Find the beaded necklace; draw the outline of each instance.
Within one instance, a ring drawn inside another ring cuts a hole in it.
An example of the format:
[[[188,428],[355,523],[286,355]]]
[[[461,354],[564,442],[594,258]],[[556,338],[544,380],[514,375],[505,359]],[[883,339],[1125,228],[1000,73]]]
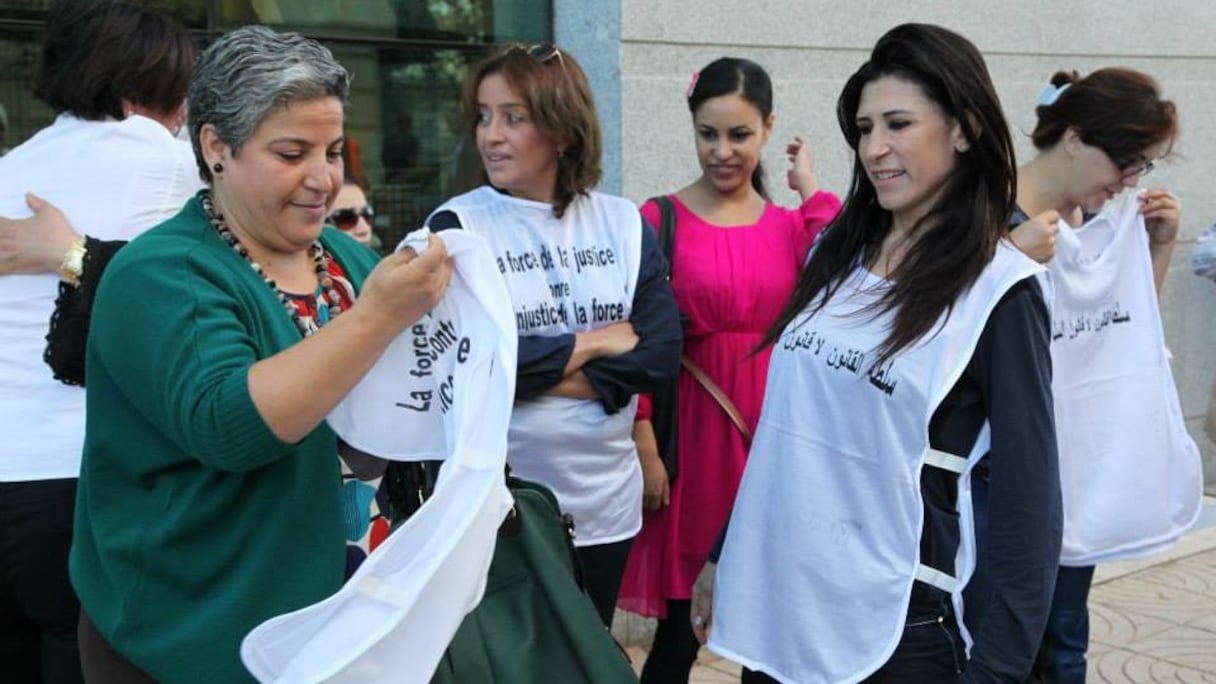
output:
[[[251,267],[276,295],[278,299],[301,334],[306,337],[313,333],[321,326],[341,313],[339,294],[335,290],[333,279],[328,270],[328,259],[324,248],[320,241],[314,241],[309,249],[313,260],[318,286],[314,294],[317,312],[316,322],[302,318],[297,307],[290,299],[265,272],[261,265],[251,258],[247,250],[223,220],[223,216],[215,211],[211,193],[205,190],[200,197],[201,205],[219,236],[224,242],[248,262]]]

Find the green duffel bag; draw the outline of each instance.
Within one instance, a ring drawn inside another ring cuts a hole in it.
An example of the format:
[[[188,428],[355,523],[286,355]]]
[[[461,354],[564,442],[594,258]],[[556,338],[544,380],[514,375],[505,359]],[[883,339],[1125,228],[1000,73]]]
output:
[[[581,587],[569,516],[563,516],[551,491],[542,485],[510,476],[506,481],[515,499],[514,508],[500,529],[483,599],[463,621],[431,679],[434,684],[522,684],[557,682],[565,684],[612,684],[638,681],[627,658],[600,620],[592,603]]]

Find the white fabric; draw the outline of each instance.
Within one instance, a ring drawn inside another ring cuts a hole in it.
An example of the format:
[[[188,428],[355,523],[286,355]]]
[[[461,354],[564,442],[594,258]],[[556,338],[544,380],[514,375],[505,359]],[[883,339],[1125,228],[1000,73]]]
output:
[[[736,501],[717,573],[710,649],[785,682],[858,682],[875,671],[891,656],[901,636],[913,581],[917,574],[923,513],[919,474],[929,449],[928,427],[931,416],[965,370],[993,308],[1010,287],[1042,268],[1004,243],[990,265],[931,334],[879,367],[874,351],[884,339],[892,314],[875,317],[864,309],[881,295],[886,282],[859,268],[817,315],[800,314],[782,333],[774,348],[760,420]],[[953,571],[937,578],[957,591],[975,568],[972,514],[965,473],[958,484],[961,544]],[[984,429],[967,459],[966,473],[988,449],[989,430]]]
[[[915,579],[921,581],[938,588],[953,595],[957,593],[961,587],[959,580],[953,576],[939,570],[923,564],[918,564],[914,576]]]
[[[138,115],[122,121],[89,122],[62,114],[50,125],[0,158],[0,217],[23,218],[30,215],[23,194],[31,191],[60,207],[76,231],[103,240],[126,240],[176,214],[201,185],[191,148],[173,138],[163,124]],[[59,282],[57,273],[0,276],[0,405],[0,433],[5,435],[4,455],[0,457],[0,481],[23,481],[78,477],[84,430],[84,389],[57,382],[42,357]]]
[[[460,231],[449,231],[442,236],[455,264],[455,275],[444,297],[425,323],[429,331],[450,330],[460,339],[469,341],[462,362],[458,353],[443,354],[436,364],[452,363],[451,373],[427,376],[433,398],[427,411],[402,410],[394,405],[401,394],[389,391],[395,378],[403,388],[417,388],[416,358],[412,353],[414,330],[401,335],[407,355],[376,365],[340,412],[347,415],[329,418],[334,429],[351,444],[385,448],[398,459],[445,458],[433,496],[370,555],[337,594],[319,603],[267,621],[247,634],[240,651],[246,667],[260,682],[349,682],[361,684],[427,682],[463,619],[482,599],[498,527],[513,503],[505,482],[506,435],[514,392],[517,343],[509,302],[494,271],[492,258],[481,239]],[[438,399],[443,382],[455,387],[450,405]]]
[[[641,218],[636,206],[624,199],[596,193],[576,198],[560,220],[554,216],[551,204],[514,198],[486,186],[447,201],[437,211],[454,211],[465,229],[487,239],[510,294],[519,335],[549,336],[589,331],[630,317],[641,257]],[[614,415],[606,414],[600,401],[548,396],[517,402],[510,425],[508,460],[515,475],[547,485],[576,523],[578,546],[610,543],[635,536],[641,525],[642,475],[631,434],[637,401]]]
[[[930,448],[926,451],[924,464],[944,469],[957,474],[961,474],[967,470],[968,462],[966,458],[935,449]]]
[[[513,372],[518,338],[503,331],[514,331],[510,313],[511,304],[496,274],[485,241],[465,231],[447,231],[441,235],[456,264],[453,283],[437,308],[394,340],[367,374],[330,413],[326,421],[348,444],[362,451],[387,459],[406,461],[445,460],[453,451],[455,438],[459,435],[456,406],[467,392],[501,391],[502,387],[485,388],[488,378],[502,379],[494,365],[502,362],[498,354],[507,352]],[[399,248],[412,247],[420,254],[426,250],[425,230],[413,232]],[[500,339],[511,338],[505,348]],[[509,406],[513,391],[505,397]]]
[[[1198,449],[1187,433],[1166,351],[1144,223],[1137,194],[1131,190],[1110,201],[1103,211],[1079,229],[1062,228],[1057,239],[1057,256],[1047,265],[1055,286],[1052,333],[1053,387],[1064,510],[1063,565],[1080,566],[1150,554],[1166,549],[1195,522],[1202,505],[1202,466]]]

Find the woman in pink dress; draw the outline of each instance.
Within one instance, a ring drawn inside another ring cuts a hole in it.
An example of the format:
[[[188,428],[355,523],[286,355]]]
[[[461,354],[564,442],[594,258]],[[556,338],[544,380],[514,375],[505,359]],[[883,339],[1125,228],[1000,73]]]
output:
[[[686,319],[684,354],[724,392],[749,431],[754,429],[760,412],[770,349],[755,352],[767,328],[773,324],[793,289],[797,275],[819,231],[833,219],[841,206],[837,196],[819,190],[809,145],[797,137],[786,148],[792,166],[787,174],[790,188],[800,194],[804,203],[796,210],[772,204],[764,188],[760,157],[774,125],[771,79],[761,66],[743,59],[719,58],[694,75],[687,94],[702,175],[670,197],[674,209],[675,233],[671,273],[676,302]],[[686,682],[699,647],[688,620],[692,585],[726,519],[746,462],[748,441],[724,409],[686,368],[678,379],[678,475],[670,485],[656,449],[639,445],[646,481],[647,517],[633,547],[617,604],[623,609],[659,619],[653,646],[642,674],[642,682]],[[656,230],[662,224],[658,203],[652,199],[642,206],[642,214]],[[652,434],[644,421],[634,434]],[[640,421],[649,417],[647,401],[643,401]]]

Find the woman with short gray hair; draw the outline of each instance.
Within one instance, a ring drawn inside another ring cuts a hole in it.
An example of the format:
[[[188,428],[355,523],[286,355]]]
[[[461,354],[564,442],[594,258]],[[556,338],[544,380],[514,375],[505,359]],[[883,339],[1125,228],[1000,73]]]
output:
[[[335,465],[338,441],[323,419],[370,368],[392,339],[436,304],[451,277],[451,263],[438,237],[421,257],[408,250],[376,263],[376,254],[324,223],[343,178],[341,153],[347,74],[324,47],[308,39],[251,25],[223,36],[201,56],[188,96],[191,141],[207,186],[180,213],[122,249],[108,267],[95,302],[88,352],[88,414],[71,561],[72,580],[82,600],[81,651],[88,682],[249,681],[239,657],[240,639],[259,622],[322,600],[341,586],[344,568],[342,495]]]
[[[251,25],[228,34],[205,53],[194,72],[187,96],[190,137],[204,182],[210,183],[214,180],[212,171],[205,163],[200,144],[200,133],[204,122],[210,123],[219,137],[238,151],[272,110],[294,102],[333,97],[345,104],[349,93],[349,74],[323,45],[295,33],[279,33],[264,26]]]

